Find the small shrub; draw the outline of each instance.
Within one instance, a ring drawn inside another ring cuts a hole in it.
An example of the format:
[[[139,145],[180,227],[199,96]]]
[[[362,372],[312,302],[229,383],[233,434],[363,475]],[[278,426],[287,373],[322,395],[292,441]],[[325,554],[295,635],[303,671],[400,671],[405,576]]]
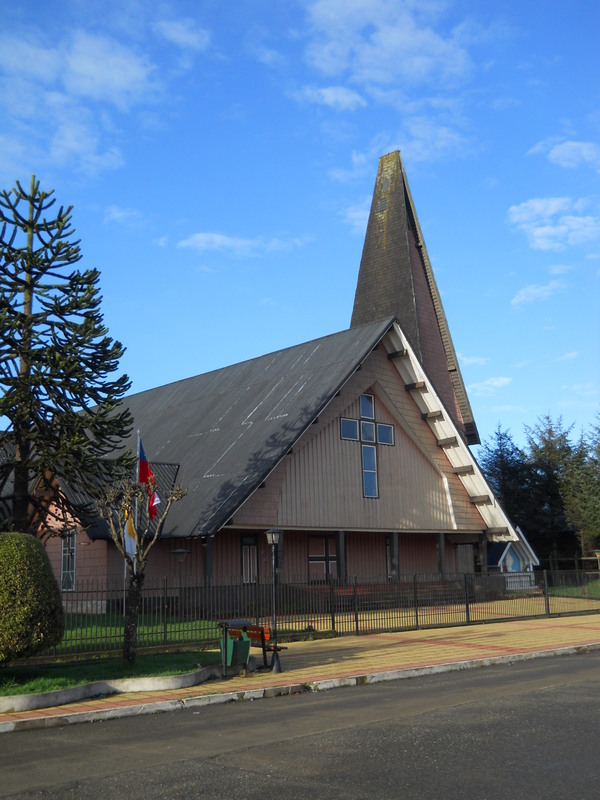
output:
[[[28,533],[0,533],[0,664],[21,657],[31,656],[41,650],[59,643],[63,635],[64,623],[61,595],[46,552],[41,542]]]

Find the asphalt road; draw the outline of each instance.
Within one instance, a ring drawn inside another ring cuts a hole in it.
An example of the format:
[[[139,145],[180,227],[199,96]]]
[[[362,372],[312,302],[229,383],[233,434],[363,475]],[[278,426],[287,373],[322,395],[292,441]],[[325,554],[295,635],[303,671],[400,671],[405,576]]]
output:
[[[531,661],[374,685],[210,707],[188,711],[0,735],[0,798],[60,798],[64,800],[187,798],[274,798],[324,800],[335,798],[472,799],[582,800],[600,797],[600,652]]]

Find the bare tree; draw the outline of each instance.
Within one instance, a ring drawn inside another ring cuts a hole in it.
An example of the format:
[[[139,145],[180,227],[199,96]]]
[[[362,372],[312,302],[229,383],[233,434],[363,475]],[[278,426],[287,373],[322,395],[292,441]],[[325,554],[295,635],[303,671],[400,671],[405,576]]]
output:
[[[128,572],[123,653],[124,661],[130,664],[134,663],[137,651],[137,638],[140,607],[146,567],[150,551],[160,537],[163,527],[172,504],[182,499],[188,493],[178,485],[173,487],[161,505],[163,511],[153,519],[151,512],[154,487],[140,483],[133,479],[125,479],[105,490],[96,501],[96,507],[99,515],[106,523],[112,539],[125,560]]]

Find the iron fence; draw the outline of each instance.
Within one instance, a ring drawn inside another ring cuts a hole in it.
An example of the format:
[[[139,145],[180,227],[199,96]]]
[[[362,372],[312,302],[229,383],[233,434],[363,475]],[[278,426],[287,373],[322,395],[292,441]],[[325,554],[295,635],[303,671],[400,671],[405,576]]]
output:
[[[277,629],[280,639],[306,638],[321,635],[348,635],[489,622],[532,617],[600,612],[600,571],[548,571],[532,573],[462,574],[424,574],[402,575],[393,580],[384,579],[337,581],[314,583],[298,580],[289,580],[276,586]],[[201,648],[217,646],[219,635],[218,623],[222,620],[245,619],[257,624],[270,624],[272,620],[272,583],[231,583],[205,586],[164,579],[156,580],[146,579],[143,592],[138,634],[139,649],[191,646]],[[91,581],[77,581],[72,590],[63,594],[65,617],[65,636],[52,653],[58,655],[88,654],[121,650],[123,640],[126,589],[123,582],[108,583]]]

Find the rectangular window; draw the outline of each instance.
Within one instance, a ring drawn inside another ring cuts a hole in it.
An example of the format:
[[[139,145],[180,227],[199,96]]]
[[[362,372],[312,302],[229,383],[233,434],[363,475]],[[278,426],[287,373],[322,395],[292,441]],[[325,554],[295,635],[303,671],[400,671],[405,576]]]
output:
[[[361,440],[364,442],[375,442],[375,423],[367,421],[361,421]]]
[[[61,539],[61,587],[62,591],[73,591],[75,587],[75,567],[76,545],[76,533],[74,530],[69,532]]]
[[[378,498],[376,447],[372,445],[368,445],[362,444],[362,451],[363,485],[363,491],[364,497],[373,498]]]
[[[394,429],[393,425],[386,424],[382,423],[377,423],[377,440],[379,444],[388,445],[394,445]]]
[[[248,584],[253,584],[257,582],[258,562],[258,553],[257,540],[256,536],[242,536],[242,573],[243,583]]]
[[[322,537],[310,536],[308,539],[308,570],[309,582],[314,583],[320,583],[332,578],[337,578],[337,564],[336,543],[334,537]]]
[[[358,420],[355,419],[341,418],[341,438],[343,439],[357,441],[359,440],[359,425]]]
[[[374,410],[374,396],[365,394],[360,396],[360,403],[361,417],[368,419],[374,419],[375,415]]]

